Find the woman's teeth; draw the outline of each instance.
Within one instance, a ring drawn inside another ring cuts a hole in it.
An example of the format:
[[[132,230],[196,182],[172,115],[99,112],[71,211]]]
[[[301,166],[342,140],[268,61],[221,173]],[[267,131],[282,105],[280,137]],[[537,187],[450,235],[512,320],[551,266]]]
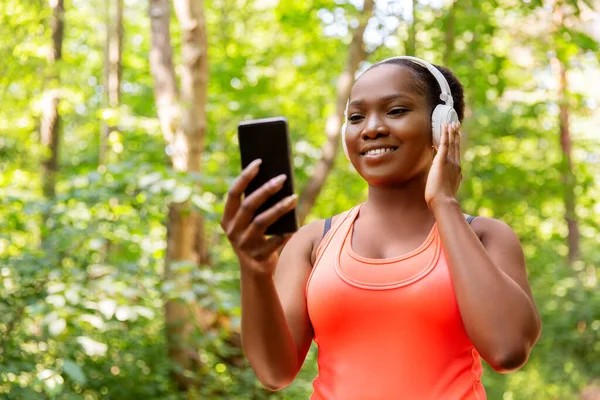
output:
[[[376,149],[365,152],[364,155],[375,155],[382,154],[388,152],[394,151],[396,149],[394,148],[385,148],[381,149]]]

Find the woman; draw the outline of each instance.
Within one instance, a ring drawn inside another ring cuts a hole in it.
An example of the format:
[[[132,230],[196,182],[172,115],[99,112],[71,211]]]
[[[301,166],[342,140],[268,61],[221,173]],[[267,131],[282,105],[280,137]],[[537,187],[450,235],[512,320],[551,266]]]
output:
[[[359,77],[351,91],[343,140],[346,154],[369,188],[367,201],[330,221],[317,221],[303,227],[291,237],[264,237],[265,228],[296,205],[293,195],[252,220],[253,213],[267,198],[281,188],[284,178],[276,178],[243,200],[239,196],[258,171],[259,161],[247,167],[232,185],[226,202],[222,225],[240,261],[242,300],[242,339],[244,351],[262,384],[274,391],[290,385],[300,369],[313,338],[318,345],[319,376],[315,380],[312,400],[423,399],[485,399],[480,356],[498,372],[510,372],[524,365],[541,331],[541,322],[529,287],[522,248],[512,229],[498,219],[465,217],[455,196],[461,180],[460,157],[460,135],[458,123],[441,125],[439,147],[432,137],[432,112],[439,103],[441,82],[423,60],[398,57],[378,62]],[[437,67],[448,82],[459,121],[465,113],[462,85],[448,69]],[[276,251],[285,244],[280,256]]]

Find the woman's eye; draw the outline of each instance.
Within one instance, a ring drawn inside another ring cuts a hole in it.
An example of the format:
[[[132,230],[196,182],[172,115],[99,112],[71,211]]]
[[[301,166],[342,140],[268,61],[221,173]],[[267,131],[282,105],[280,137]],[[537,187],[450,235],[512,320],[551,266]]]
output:
[[[406,109],[400,108],[395,108],[391,110],[390,109],[389,114],[396,115],[401,114],[407,111]]]

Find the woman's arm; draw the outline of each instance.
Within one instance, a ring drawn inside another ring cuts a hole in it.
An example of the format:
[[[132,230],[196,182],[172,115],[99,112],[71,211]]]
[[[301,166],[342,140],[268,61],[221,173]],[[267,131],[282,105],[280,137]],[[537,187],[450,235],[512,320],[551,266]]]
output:
[[[480,354],[496,371],[507,372],[518,368],[526,362],[531,349],[537,340],[541,330],[541,321],[529,287],[522,248],[512,229],[500,221],[484,218],[475,219],[472,227],[481,231],[481,240],[466,221],[455,195],[462,178],[460,163],[460,134],[458,124],[443,126],[439,150],[434,159],[427,180],[425,191],[425,199],[436,220],[443,247],[447,258],[461,316],[469,337]]]
[[[242,193],[258,172],[260,160],[256,160],[248,166],[234,182],[228,193],[221,225],[240,262],[242,313],[242,346],[258,378],[268,389],[277,390],[288,385],[298,373],[312,339],[312,329],[307,314],[304,288],[311,270],[311,256],[314,245],[314,239],[318,238],[317,224],[311,224],[299,230],[291,239],[279,257],[277,251],[290,238],[283,236],[265,236],[266,228],[295,207],[295,196],[290,196],[255,217],[254,213],[268,198],[281,189],[285,176],[276,177],[242,200]]]
[[[518,368],[525,363],[533,346],[539,337],[541,329],[541,321],[533,299],[527,278],[524,256],[520,243],[511,228],[503,222],[486,218],[476,218],[473,222],[473,229],[468,224],[457,201],[453,199],[439,200],[431,202],[431,207],[436,219],[443,247],[448,260],[460,312],[467,332],[471,340],[484,359],[498,372],[508,372]],[[474,230],[481,231],[481,242]]]
[[[283,250],[279,259],[275,275],[255,274],[242,271],[241,275],[242,313],[242,346],[259,380],[270,390],[279,390],[289,385],[297,375],[304,361],[313,337],[313,333],[306,306],[305,289],[311,270],[312,235],[318,227],[313,223],[302,228],[295,234]]]

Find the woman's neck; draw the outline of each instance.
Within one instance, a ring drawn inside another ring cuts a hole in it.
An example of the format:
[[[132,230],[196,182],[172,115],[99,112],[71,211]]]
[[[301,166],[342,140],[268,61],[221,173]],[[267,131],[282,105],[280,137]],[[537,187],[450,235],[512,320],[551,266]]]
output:
[[[399,224],[406,227],[427,225],[432,226],[434,222],[434,217],[428,207],[424,197],[425,187],[426,183],[424,177],[418,176],[402,185],[391,187],[378,187],[369,185],[368,198],[361,210],[381,221],[386,221],[386,224],[394,225]]]

